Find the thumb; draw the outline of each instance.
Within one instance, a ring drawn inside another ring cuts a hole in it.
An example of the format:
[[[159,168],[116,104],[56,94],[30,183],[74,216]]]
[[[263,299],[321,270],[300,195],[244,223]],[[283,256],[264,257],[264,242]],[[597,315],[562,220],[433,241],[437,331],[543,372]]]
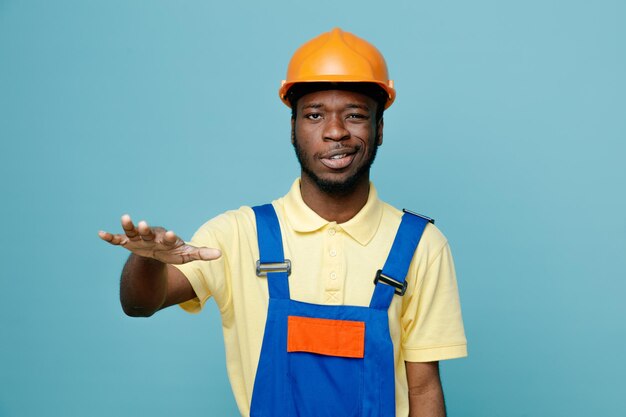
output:
[[[222,256],[221,255],[221,251],[217,249],[210,248],[204,247],[200,247],[197,252],[198,260],[203,260],[208,261],[217,259]]]

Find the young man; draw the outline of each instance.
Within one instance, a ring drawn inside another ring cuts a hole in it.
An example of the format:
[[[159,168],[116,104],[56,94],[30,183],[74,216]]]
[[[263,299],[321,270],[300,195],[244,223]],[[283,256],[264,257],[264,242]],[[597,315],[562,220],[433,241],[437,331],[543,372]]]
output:
[[[222,315],[229,378],[242,416],[445,416],[445,410],[437,361],[467,355],[453,263],[447,241],[428,218],[410,212],[404,213],[379,200],[368,176],[378,148],[383,142],[383,111],[391,105],[396,95],[382,55],[370,43],[337,28],[306,43],[294,54],[280,92],[281,99],[292,108],[292,141],[302,172],[286,196],[264,206],[229,211],[202,225],[188,244],[172,232],[140,222],[135,226],[128,215],[122,217],[123,234],[99,233],[102,239],[114,245],[121,245],[132,252],[122,274],[121,300],[124,311],[130,316],[146,316],[175,303],[195,313],[213,296]]]

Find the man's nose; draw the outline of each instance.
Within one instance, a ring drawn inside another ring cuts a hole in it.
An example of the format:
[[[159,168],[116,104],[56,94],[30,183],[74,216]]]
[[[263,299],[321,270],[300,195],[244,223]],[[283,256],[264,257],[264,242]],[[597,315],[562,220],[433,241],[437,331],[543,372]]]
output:
[[[324,131],[324,139],[327,140],[339,141],[347,139],[350,137],[350,131],[346,129],[343,119],[339,116],[333,116],[328,119]]]

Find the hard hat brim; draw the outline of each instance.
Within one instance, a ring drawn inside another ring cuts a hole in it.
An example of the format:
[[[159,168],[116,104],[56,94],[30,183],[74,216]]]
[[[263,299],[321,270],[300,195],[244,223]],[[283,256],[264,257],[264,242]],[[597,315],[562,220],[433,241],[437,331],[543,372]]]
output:
[[[380,86],[387,94],[387,99],[384,106],[385,109],[389,108],[394,101],[396,96],[393,80],[388,80],[388,83],[384,83],[373,80],[365,80],[347,79],[341,76],[335,77],[330,77],[326,76],[319,79],[309,79],[305,80],[288,82],[284,79],[279,90],[279,97],[284,104],[290,108],[292,107],[288,95],[289,90],[296,84],[305,83],[371,83]]]

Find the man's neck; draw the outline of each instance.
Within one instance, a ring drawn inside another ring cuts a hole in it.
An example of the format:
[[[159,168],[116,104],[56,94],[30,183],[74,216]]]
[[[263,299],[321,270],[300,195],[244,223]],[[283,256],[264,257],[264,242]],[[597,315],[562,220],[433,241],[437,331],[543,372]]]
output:
[[[365,177],[355,185],[355,187],[346,193],[336,194],[330,194],[322,190],[310,179],[303,175],[301,178],[300,188],[302,197],[305,204],[321,217],[328,221],[333,221],[339,223],[343,223],[353,218],[366,204],[369,194],[369,177]]]

